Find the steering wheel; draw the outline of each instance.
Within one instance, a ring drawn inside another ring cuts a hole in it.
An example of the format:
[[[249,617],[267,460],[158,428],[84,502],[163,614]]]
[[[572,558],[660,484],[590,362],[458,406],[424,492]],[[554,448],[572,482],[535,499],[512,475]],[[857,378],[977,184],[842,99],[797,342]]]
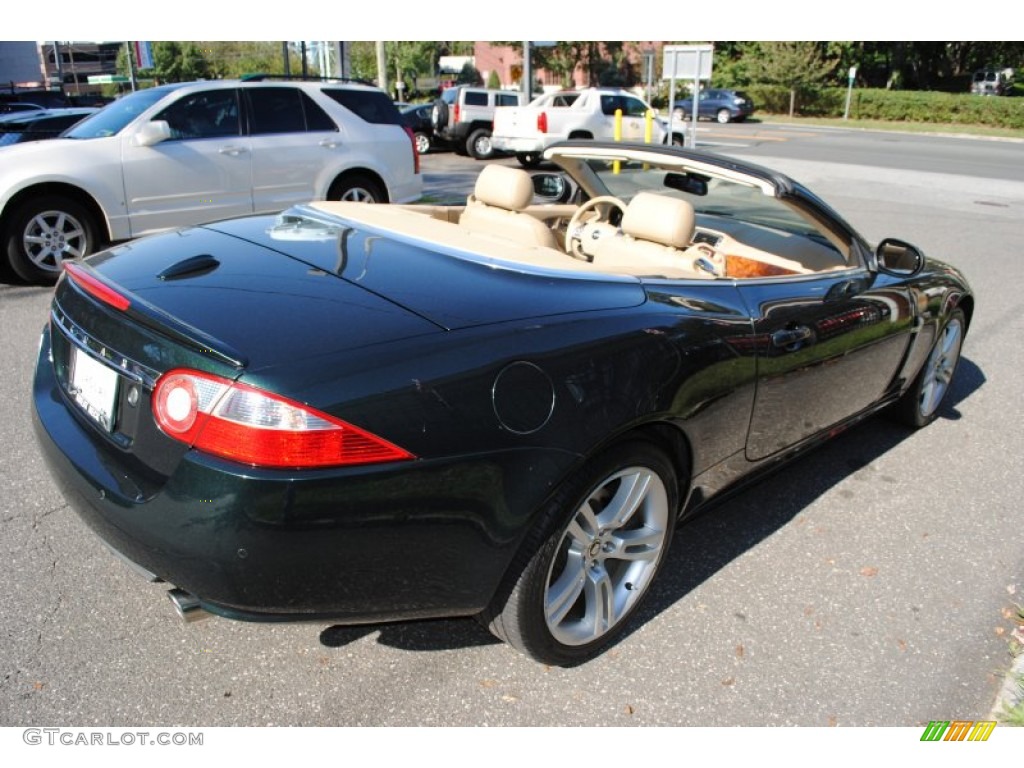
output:
[[[583,216],[597,208],[596,221],[601,222],[609,221],[612,208],[618,208],[620,216],[625,214],[626,206],[622,201],[613,196],[598,196],[588,200],[579,207],[572,216],[568,224],[566,232],[565,247],[567,253],[576,258],[589,261],[589,257],[582,251],[582,238],[586,225],[583,221]],[[604,211],[600,210],[604,206]]]

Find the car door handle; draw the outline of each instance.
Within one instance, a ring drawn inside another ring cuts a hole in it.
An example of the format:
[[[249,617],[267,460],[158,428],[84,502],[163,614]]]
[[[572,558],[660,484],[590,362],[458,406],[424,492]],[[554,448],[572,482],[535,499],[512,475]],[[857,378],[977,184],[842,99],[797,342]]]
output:
[[[242,146],[229,145],[220,148],[218,153],[227,155],[236,156],[243,154],[246,150],[246,148]]]
[[[319,142],[319,146],[327,148],[332,149],[336,148],[340,142],[336,139],[324,139]]]
[[[781,329],[771,334],[771,340],[774,347],[788,348],[808,340],[813,336],[812,330],[806,326],[797,326],[791,328]]]

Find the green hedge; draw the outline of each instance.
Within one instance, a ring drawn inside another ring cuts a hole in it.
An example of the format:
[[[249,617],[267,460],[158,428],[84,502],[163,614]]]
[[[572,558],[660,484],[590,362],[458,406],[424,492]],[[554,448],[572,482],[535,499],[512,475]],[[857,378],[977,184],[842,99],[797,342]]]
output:
[[[925,122],[929,123],[977,125],[1020,130],[1024,128],[1024,99],[1017,97],[999,97],[919,91],[893,91],[882,89],[855,89],[851,97],[850,119]],[[847,92],[843,87],[798,91],[796,102],[796,114],[803,116],[843,117]],[[748,86],[743,89],[754,100],[757,110],[771,114],[789,114],[790,89],[776,86]]]

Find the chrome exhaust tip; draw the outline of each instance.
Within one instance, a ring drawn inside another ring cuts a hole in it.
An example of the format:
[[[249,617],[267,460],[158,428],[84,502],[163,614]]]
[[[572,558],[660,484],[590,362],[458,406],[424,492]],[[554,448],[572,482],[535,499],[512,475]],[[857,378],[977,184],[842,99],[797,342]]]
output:
[[[211,614],[202,607],[198,598],[191,594],[178,588],[175,588],[168,591],[168,596],[174,607],[178,615],[184,622],[189,623],[210,617]]]

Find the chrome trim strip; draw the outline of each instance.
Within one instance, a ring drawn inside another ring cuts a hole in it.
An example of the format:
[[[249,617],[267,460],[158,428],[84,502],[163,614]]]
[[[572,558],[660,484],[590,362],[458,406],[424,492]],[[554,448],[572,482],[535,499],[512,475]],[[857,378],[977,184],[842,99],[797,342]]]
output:
[[[51,308],[51,326],[61,331],[62,335],[79,349],[94,359],[118,371],[119,374],[150,389],[154,387],[160,373],[131,359],[106,345],[100,343],[68,317],[56,306],[56,305]]]

